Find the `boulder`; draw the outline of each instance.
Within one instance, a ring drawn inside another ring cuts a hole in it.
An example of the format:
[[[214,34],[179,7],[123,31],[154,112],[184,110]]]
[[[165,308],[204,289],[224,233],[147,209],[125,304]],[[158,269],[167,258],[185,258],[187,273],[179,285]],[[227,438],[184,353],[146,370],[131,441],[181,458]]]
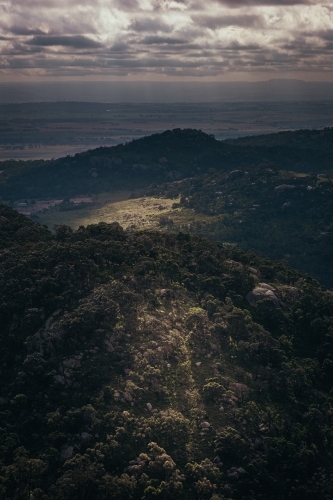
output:
[[[67,444],[62,446],[61,451],[60,459],[63,461],[65,461],[70,459],[73,457],[74,447]]]
[[[79,359],[70,358],[68,359],[63,361],[63,366],[66,368],[72,369],[74,368],[78,368],[81,364]]]
[[[67,384],[66,383],[66,382],[64,377],[60,375],[55,375],[54,377],[54,381],[59,383],[63,385]]]
[[[124,395],[124,397],[125,401],[130,402],[132,402],[133,398],[131,394],[129,392],[125,392]]]
[[[277,186],[276,186],[274,190],[278,192],[280,191],[294,189],[297,187],[294,185],[290,185],[285,184]]]
[[[114,348],[111,342],[106,340],[105,342],[104,340],[104,347],[107,352],[112,353],[114,350]]]
[[[273,301],[276,307],[280,307],[280,301],[276,294],[276,290],[270,285],[264,283],[260,283],[258,287],[255,288],[250,292],[246,295],[246,298],[252,307],[256,307],[258,301],[265,299],[269,299]]]
[[[92,437],[89,433],[85,432],[82,432],[81,435],[81,441],[84,443],[89,443]]]

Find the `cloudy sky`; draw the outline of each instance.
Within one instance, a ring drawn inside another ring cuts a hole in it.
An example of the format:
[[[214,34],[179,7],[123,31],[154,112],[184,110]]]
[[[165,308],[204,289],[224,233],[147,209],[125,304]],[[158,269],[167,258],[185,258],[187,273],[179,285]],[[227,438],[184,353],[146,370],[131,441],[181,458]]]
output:
[[[283,77],[333,81],[333,2],[306,0],[75,0],[0,0],[0,81],[69,80],[208,80],[217,81],[248,80],[252,81]]]

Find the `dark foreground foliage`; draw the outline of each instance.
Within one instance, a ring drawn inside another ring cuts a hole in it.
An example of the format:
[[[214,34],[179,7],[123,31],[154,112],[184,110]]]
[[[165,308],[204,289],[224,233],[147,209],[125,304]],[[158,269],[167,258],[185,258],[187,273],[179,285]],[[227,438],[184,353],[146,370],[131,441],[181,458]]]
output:
[[[182,234],[144,233],[128,234],[117,225],[98,224],[72,232],[67,226],[58,227],[56,238],[38,228],[39,238],[31,238],[36,226],[7,208],[1,207],[2,237],[7,230],[6,248],[0,252],[0,351],[1,355],[0,472],[0,498],[20,500],[157,499],[314,500],[332,497],[333,341],[333,295],[312,279],[284,266],[228,246],[221,246],[199,237]]]

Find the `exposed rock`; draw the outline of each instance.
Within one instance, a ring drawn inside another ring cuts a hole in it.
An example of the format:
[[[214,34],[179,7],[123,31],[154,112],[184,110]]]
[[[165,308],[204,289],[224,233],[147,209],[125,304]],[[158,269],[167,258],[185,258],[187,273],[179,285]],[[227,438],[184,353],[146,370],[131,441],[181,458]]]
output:
[[[71,459],[73,457],[74,447],[66,444],[62,446],[61,451],[60,459],[64,461]]]
[[[260,283],[258,287],[255,288],[250,292],[246,295],[246,298],[252,307],[256,307],[257,306],[257,302],[264,299],[271,299],[274,303],[276,307],[280,307],[280,301],[275,292],[277,291],[270,285],[264,283]]]
[[[104,340],[104,347],[107,352],[112,353],[114,350],[114,348],[111,342],[106,340],[105,342]]]
[[[63,361],[63,364],[65,368],[67,368],[71,369],[80,367],[81,363],[80,364],[80,360],[74,358],[70,358],[68,359]]]
[[[56,326],[57,318],[62,311],[61,309],[57,309],[45,322],[44,326],[38,330],[38,332],[32,336],[26,344],[29,352],[39,351],[42,355],[45,350],[50,351],[52,348],[52,344],[53,340],[61,338],[63,332]],[[55,272],[58,270],[55,268]]]
[[[89,433],[85,432],[82,432],[81,435],[81,439],[83,443],[89,443],[92,437]]]
[[[149,412],[150,410],[150,413],[153,409],[153,407],[151,403],[147,403],[146,406]]]
[[[203,423],[202,421],[200,425],[201,429],[209,429],[211,426],[208,422],[204,421]]]
[[[291,189],[295,189],[296,187],[295,185],[291,185],[283,184],[284,185],[280,185],[274,188],[276,189],[273,190],[277,191],[281,191]]]
[[[277,290],[272,286],[268,284],[264,283],[259,283],[259,286],[268,290],[270,290],[274,292]]]
[[[59,375],[55,375],[54,378],[55,382],[57,382],[63,385],[67,384],[66,383],[65,378],[63,376]]]
[[[124,395],[124,399],[128,402],[132,402],[133,398],[131,394],[129,392],[125,392]]]
[[[195,363],[197,367],[200,367],[202,363],[203,362],[199,362]]]

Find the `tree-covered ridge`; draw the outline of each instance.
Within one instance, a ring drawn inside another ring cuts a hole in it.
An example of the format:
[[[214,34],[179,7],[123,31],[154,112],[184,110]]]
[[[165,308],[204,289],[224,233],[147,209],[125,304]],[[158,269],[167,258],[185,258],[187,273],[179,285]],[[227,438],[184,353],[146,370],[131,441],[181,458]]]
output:
[[[315,149],[304,151],[298,148],[282,147],[257,147],[245,148],[241,145],[229,144],[199,130],[187,129],[175,129],[112,147],[104,147],[52,161],[19,162],[13,161],[4,162],[3,172],[0,178],[0,195],[4,200],[14,201],[20,199],[28,199],[54,197],[68,197],[80,194],[98,193],[120,188],[133,189],[151,184],[197,176],[213,170],[224,172],[237,168],[249,168],[265,162],[273,162],[277,167],[302,172],[326,173],[332,170],[331,155],[329,151],[319,151]]]
[[[292,266],[315,277],[329,287],[333,287],[333,273],[331,263],[333,252],[333,183],[329,178],[298,174],[294,172],[280,171],[268,163],[255,168],[208,175],[151,189],[148,193],[161,193],[171,197],[181,197],[179,207],[195,210],[196,215],[205,214],[205,223],[198,221],[191,224],[189,231],[209,237],[217,241],[234,243],[246,250],[253,249],[272,259],[284,259]],[[167,228],[177,230],[177,224]]]
[[[332,494],[332,374],[333,296],[315,281],[279,263],[274,263],[230,246],[218,245],[196,236],[160,233],[126,233],[119,226],[102,223],[72,232],[68,227],[58,227],[56,237],[26,245],[15,244],[0,253],[1,449],[0,493],[3,498],[63,499],[248,499],[269,498],[283,500],[329,498]]]
[[[318,130],[303,129],[295,131],[283,131],[273,134],[269,134],[243,137],[235,139],[228,139],[224,141],[226,143],[240,146],[261,147],[288,147],[300,149],[311,149],[319,151],[333,152],[333,127],[328,127]]]
[[[0,205],[0,249],[11,247],[13,245],[27,245],[43,241],[47,241],[51,240],[50,232],[44,227],[34,224],[30,219],[23,217],[17,212],[5,205]]]

